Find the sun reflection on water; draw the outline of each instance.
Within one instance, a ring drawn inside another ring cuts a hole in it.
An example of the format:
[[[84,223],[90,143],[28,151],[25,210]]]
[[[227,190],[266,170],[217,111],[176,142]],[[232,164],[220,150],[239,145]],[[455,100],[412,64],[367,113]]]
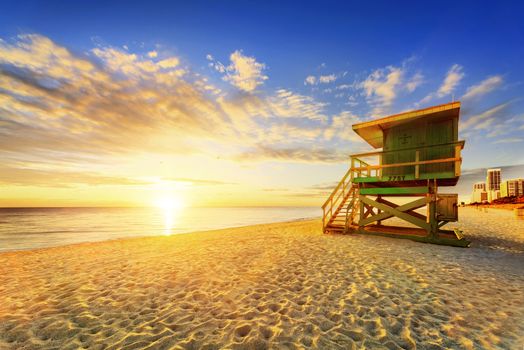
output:
[[[163,216],[164,222],[164,229],[163,234],[168,235],[172,234],[172,231],[176,224],[178,218],[183,209],[183,201],[178,197],[163,197],[155,200],[155,206],[161,210]]]

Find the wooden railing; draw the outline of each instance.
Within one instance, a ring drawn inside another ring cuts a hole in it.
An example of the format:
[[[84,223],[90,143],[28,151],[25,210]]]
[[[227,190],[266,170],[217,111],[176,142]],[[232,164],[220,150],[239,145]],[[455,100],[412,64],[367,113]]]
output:
[[[413,151],[414,153],[415,161],[387,164],[383,164],[383,159],[384,155],[399,152],[398,150],[394,151],[381,151],[355,154],[351,155],[351,170],[358,171],[365,173],[369,176],[374,176],[381,177],[383,173],[383,169],[389,168],[409,166],[414,166],[414,178],[417,179],[420,177],[420,165],[454,163],[454,176],[460,176],[461,160],[462,162],[461,151],[464,146],[464,141],[455,142],[423,147],[402,149],[400,152],[406,152]],[[454,156],[445,158],[426,160],[420,160],[421,151],[441,146],[454,146]],[[372,165],[361,161],[360,158],[365,157],[372,157],[374,156],[378,157],[378,164]],[[360,162],[359,166],[353,165],[357,162]]]

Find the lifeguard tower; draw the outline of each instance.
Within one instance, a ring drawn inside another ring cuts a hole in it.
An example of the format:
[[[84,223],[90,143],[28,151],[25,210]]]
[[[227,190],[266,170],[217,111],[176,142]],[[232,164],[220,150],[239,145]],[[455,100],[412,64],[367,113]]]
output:
[[[383,148],[379,151],[350,155],[351,164],[349,169],[322,207],[323,211],[323,233],[354,233],[378,235],[438,244],[467,247],[470,243],[461,236],[461,232],[441,229],[445,224],[458,220],[457,194],[438,194],[439,188],[445,186],[455,186],[460,176],[461,160],[461,151],[464,146],[464,141],[458,141],[458,128],[460,101],[390,116],[380,119],[353,125],[353,130],[375,149]],[[383,221],[394,217],[408,222],[410,227],[391,226],[383,225]],[[403,197],[403,204],[395,203],[399,197]],[[425,207],[425,215],[416,210]],[[410,197],[411,201],[406,202],[405,197]]]

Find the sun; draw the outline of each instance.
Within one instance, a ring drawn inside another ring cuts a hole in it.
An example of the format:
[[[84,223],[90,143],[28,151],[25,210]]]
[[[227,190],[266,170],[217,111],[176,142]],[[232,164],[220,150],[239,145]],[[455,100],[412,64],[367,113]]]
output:
[[[155,199],[154,204],[156,207],[165,211],[179,211],[179,210],[184,207],[182,198],[178,196],[162,196],[164,197],[159,197]]]

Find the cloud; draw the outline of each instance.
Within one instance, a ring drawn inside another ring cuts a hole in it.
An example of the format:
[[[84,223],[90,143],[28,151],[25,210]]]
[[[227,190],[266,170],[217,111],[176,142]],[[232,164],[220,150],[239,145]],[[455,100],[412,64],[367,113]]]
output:
[[[316,77],[309,75],[311,76],[307,76],[304,82],[304,85],[315,85],[317,81]]]
[[[511,143],[519,143],[524,141],[524,138],[515,137],[513,138],[506,138],[494,141],[493,144]]]
[[[335,137],[342,140],[357,142],[362,142],[362,139],[352,130],[352,125],[357,123],[361,121],[357,116],[352,113],[348,111],[343,111],[337,115],[333,116],[332,121],[330,126],[324,130],[324,136],[327,140],[331,140]]]
[[[458,65],[459,64],[454,64],[449,70],[442,84],[439,88],[437,92],[437,97],[442,97],[450,94],[453,92],[464,76],[464,74],[462,71],[462,66]]]
[[[515,131],[515,129],[520,130],[524,130],[524,114],[506,119],[502,121],[497,119],[497,123],[493,125],[490,129],[489,133],[486,135],[490,138],[509,134]]]
[[[497,119],[504,115],[503,113],[509,105],[510,101],[505,103],[499,104],[479,114],[474,115],[468,118],[467,120],[461,121],[459,126],[461,130],[464,130],[472,128],[476,130],[483,129],[488,129],[495,121]]]
[[[398,89],[401,85],[403,73],[403,69],[390,66],[384,69],[377,69],[367,77],[367,79],[362,82],[360,86],[364,91],[369,104],[373,107],[372,114],[381,114],[387,111],[391,106],[398,93]]]
[[[264,75],[262,70],[266,69],[265,64],[257,62],[255,58],[244,55],[241,50],[235,50],[230,56],[230,64],[226,66],[219,62],[214,62],[212,56],[208,54],[207,59],[211,61],[210,65],[215,68],[219,72],[225,74],[223,79],[239,89],[246,92],[254,92],[258,86],[263,84],[264,81],[268,79],[268,76]]]
[[[348,157],[346,153],[336,149],[309,147],[295,147],[279,148],[265,145],[261,145],[246,152],[242,153],[236,157],[240,160],[270,160],[304,162],[318,162],[333,163],[346,161]]]
[[[311,97],[295,93],[289,90],[283,89],[279,89],[274,96],[268,98],[269,106],[269,113],[284,118],[305,118],[311,120],[321,121],[326,121],[327,117],[324,113],[324,107],[328,104],[317,101]]]
[[[339,182],[338,181],[334,181],[336,182],[324,183],[316,184],[308,187],[307,189],[325,191],[331,191],[337,186]]]
[[[237,183],[232,182],[228,182],[216,180],[196,179],[195,178],[173,177],[164,177],[161,179],[165,181],[182,182],[191,183],[191,184],[199,186],[206,186],[227,185],[232,185]]]
[[[432,100],[436,98],[441,98],[452,93],[460,82],[464,76],[464,74],[462,71],[462,65],[454,64],[448,71],[444,80],[437,91],[428,94],[421,100],[415,104],[416,107],[427,104]]]
[[[79,171],[67,171],[55,169],[50,170],[30,168],[20,168],[5,166],[0,166],[0,184],[8,185],[29,186],[62,187],[68,187],[71,185],[80,185],[98,186],[102,185],[137,186],[149,185],[149,182],[126,177],[109,176],[93,172]]]
[[[145,78],[149,78],[153,74],[162,74],[162,72],[168,71],[172,75],[181,76],[186,73],[183,69],[177,70],[171,70],[179,65],[179,59],[176,57],[170,57],[158,62],[148,59],[142,58],[135,54],[131,54],[111,47],[107,47],[105,48],[96,48],[92,50],[92,53],[103,61],[104,65],[111,71],[120,73],[128,77]]]
[[[225,76],[242,91],[220,91],[206,77],[195,73],[176,56],[140,54],[109,46],[99,46],[84,52],[74,52],[42,35],[22,35],[11,41],[0,41],[0,155],[3,165],[19,171],[9,170],[10,177],[29,180],[33,176],[35,183],[44,185],[71,184],[142,184],[138,180],[87,172],[83,178],[72,170],[92,168],[97,165],[114,164],[114,159],[133,159],[136,155],[171,156],[197,154],[215,157],[218,152],[222,157],[233,160],[258,161],[272,160],[306,162],[335,162],[346,159],[346,155],[329,147],[323,129],[336,126],[330,138],[346,145],[351,141],[342,130],[347,130],[352,115],[342,113],[332,118],[326,111],[328,104],[287,89],[279,89],[273,92],[249,93],[264,81],[263,67],[255,60],[236,51],[229,66],[221,66],[211,55],[207,57],[215,67],[223,67]],[[244,69],[244,65],[256,68]]]
[[[503,80],[502,76],[497,75],[488,78],[479,83],[468,88],[466,92],[462,97],[463,100],[472,99],[477,98],[486,94],[496,89],[502,84]]]
[[[327,84],[328,83],[333,82],[337,80],[337,78],[334,73],[329,75],[323,75],[319,76],[319,80],[318,78],[319,83]]]
[[[317,77],[316,77],[312,75],[307,76],[304,82],[304,85],[308,85],[327,84],[335,81],[339,78],[334,74],[330,74],[328,75],[321,75]],[[347,72],[344,72],[343,76],[345,76]]]
[[[58,150],[61,154],[76,153],[105,155],[147,149],[164,152],[188,152],[188,135],[215,139],[230,133],[223,126],[227,118],[214,100],[209,98],[206,90],[200,86],[204,82],[193,79],[190,83],[184,79],[186,71],[180,68],[176,57],[166,57],[162,60],[156,61],[109,47],[98,47],[85,54],[75,54],[45,37],[37,35],[22,35],[14,43],[0,42],[0,121],[1,125],[0,150],[24,155],[30,152],[45,154]],[[211,136],[210,128],[215,130]]]
[[[424,76],[419,72],[417,72],[406,84],[406,88],[410,93],[416,90],[418,86],[419,86],[423,83],[424,79]]]
[[[342,84],[338,86],[335,87],[335,90],[344,90],[352,88],[356,88],[357,86],[357,84],[355,83],[351,84]]]

